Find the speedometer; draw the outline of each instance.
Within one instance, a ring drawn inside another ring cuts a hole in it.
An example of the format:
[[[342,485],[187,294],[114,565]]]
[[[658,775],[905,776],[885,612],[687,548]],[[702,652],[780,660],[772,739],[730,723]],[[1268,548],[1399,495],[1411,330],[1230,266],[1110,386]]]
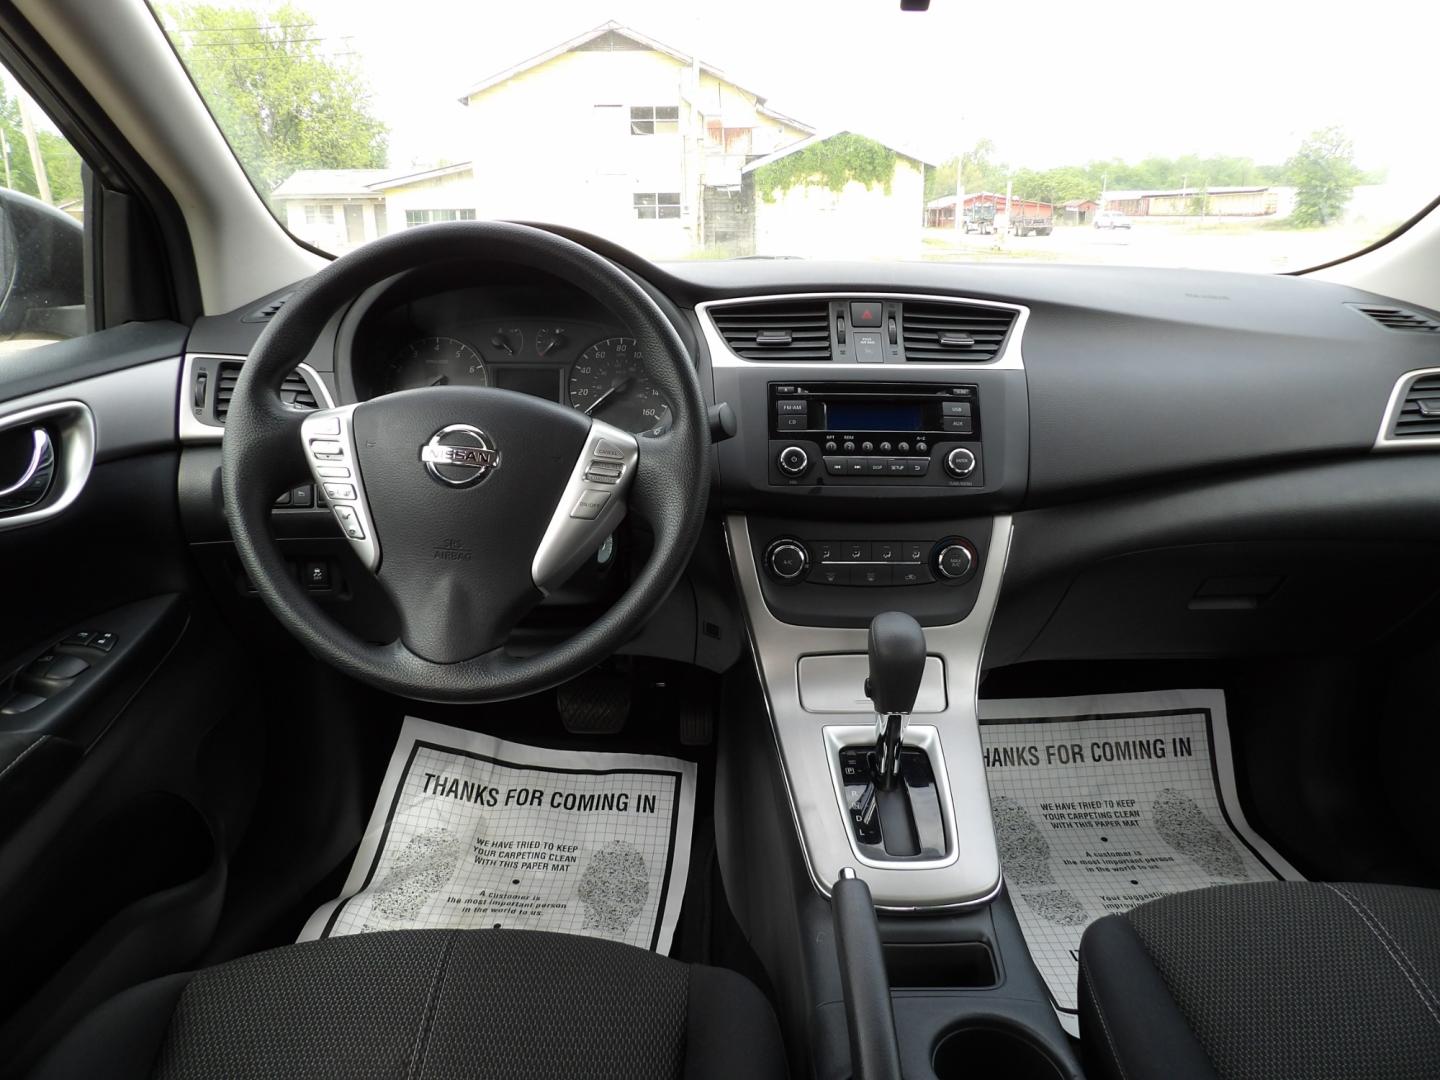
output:
[[[488,380],[483,361],[474,348],[455,338],[435,336],[416,339],[401,348],[389,363],[387,392],[435,386],[454,385],[487,386]]]
[[[644,369],[638,344],[634,338],[618,337],[601,341],[587,348],[572,367],[569,379],[569,401],[574,408],[632,433],[657,432],[668,428],[671,418],[670,407],[660,390],[651,383]]]

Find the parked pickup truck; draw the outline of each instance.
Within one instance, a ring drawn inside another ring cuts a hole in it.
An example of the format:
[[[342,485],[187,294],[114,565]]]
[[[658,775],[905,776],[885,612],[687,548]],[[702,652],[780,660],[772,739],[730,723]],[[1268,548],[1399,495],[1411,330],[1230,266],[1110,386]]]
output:
[[[1040,235],[1050,235],[1054,225],[1054,213],[1052,204],[1026,200],[1012,199],[1010,204],[1009,227],[1011,234],[1015,236]]]

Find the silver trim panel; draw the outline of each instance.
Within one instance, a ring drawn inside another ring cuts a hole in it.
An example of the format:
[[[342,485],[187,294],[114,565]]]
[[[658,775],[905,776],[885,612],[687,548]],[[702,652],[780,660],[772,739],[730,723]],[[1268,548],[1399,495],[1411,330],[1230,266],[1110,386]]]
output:
[[[987,559],[981,570],[979,594],[970,615],[958,623],[926,628],[928,651],[944,661],[946,708],[927,717],[945,766],[954,824],[955,860],[941,867],[867,866],[863,875],[880,909],[908,912],[966,907],[989,902],[1001,888],[1000,864],[993,828],[976,707],[981,660],[1009,552],[1012,524],[1008,514],[993,519]],[[801,657],[866,653],[868,632],[865,628],[830,628],[792,625],[775,618],[764,602],[756,553],[751,546],[745,514],[728,514],[726,534],[781,763],[789,801],[812,884],[825,896],[843,868],[856,860],[849,822],[838,804],[837,775],[825,729],[864,731],[873,740],[873,728],[856,726],[853,713],[815,713],[804,710],[798,689]]]
[[[244,354],[187,353],[184,358],[178,401],[178,430],[181,443],[219,443],[223,437],[224,425],[211,423],[195,416],[192,401],[196,361],[203,360],[243,364],[248,358]],[[336,401],[317,371],[310,364],[300,363],[294,368],[305,380],[323,409],[335,407]]]
[[[32,525],[60,514],[78,498],[88,480],[94,463],[97,443],[96,419],[88,405],[78,400],[64,400],[0,414],[0,432],[44,421],[58,431],[58,443],[54,446],[56,474],[37,507],[0,515],[0,531]],[[31,474],[27,472],[27,476],[16,489],[23,486]]]
[[[1422,377],[1440,374],[1440,366],[1407,371],[1396,380],[1383,414],[1373,449],[1378,451],[1417,448],[1440,448],[1440,436],[1395,437],[1391,432],[1400,414],[1405,397],[1413,383]]]
[[[938,375],[949,375],[962,371],[1023,369],[1022,340],[1031,310],[1026,305],[937,294],[879,292],[819,292],[767,294],[701,302],[695,306],[710,355],[711,365],[719,367],[753,367],[761,370],[773,366],[813,369],[818,377],[828,378],[835,374],[867,373],[880,378],[899,369],[934,372]],[[730,349],[711,316],[713,310],[737,305],[790,300],[811,300],[840,301],[869,299],[947,303],[1003,309],[1016,312],[1018,316],[1000,355],[990,361],[968,363],[956,362],[906,361],[901,364],[846,363],[834,361],[797,361],[778,354],[773,360],[752,360],[741,357]]]
[[[533,557],[531,572],[536,587],[543,595],[565,581],[614,531],[626,514],[626,497],[634,476],[639,455],[639,442],[633,435],[609,424],[592,418],[590,432]],[[580,517],[571,512],[588,492],[606,496],[602,507],[594,517]],[[598,480],[586,476],[595,465],[619,466],[619,475]]]
[[[37,427],[32,430],[32,451],[29,463],[16,481],[0,490],[0,498],[5,498],[17,494],[32,483],[47,466],[53,464],[54,456],[50,437],[45,427]],[[46,489],[33,501],[37,502],[48,493],[48,481]]]
[[[353,428],[353,415],[358,405],[352,405],[315,411],[307,414],[301,424],[302,446],[318,492],[324,492],[339,526],[364,566],[373,573],[379,570],[381,551],[360,472]],[[353,490],[350,498],[337,497],[334,493],[337,483],[349,486]],[[349,477],[339,478],[321,471],[327,469],[348,469]],[[327,443],[339,448],[337,453],[321,453],[315,447]]]
[[[868,674],[868,658],[865,654],[802,656],[799,661],[798,680],[801,705],[807,712],[868,714],[874,717],[874,704],[864,693],[864,684]],[[917,715],[944,712],[946,705],[944,663],[938,656],[927,656],[920,686],[911,713]]]

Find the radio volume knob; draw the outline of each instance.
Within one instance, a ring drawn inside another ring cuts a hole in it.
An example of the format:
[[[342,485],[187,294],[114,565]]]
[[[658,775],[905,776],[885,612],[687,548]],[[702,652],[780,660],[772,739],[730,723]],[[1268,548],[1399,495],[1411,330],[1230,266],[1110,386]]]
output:
[[[974,454],[968,448],[958,447],[950,450],[945,459],[945,468],[950,475],[958,479],[964,479],[974,472],[977,462]]]
[[[791,477],[800,477],[808,471],[810,462],[808,454],[804,448],[797,446],[789,446],[780,452],[777,459],[777,467],[782,474]]]
[[[809,557],[806,548],[796,539],[782,538],[773,542],[767,549],[765,555],[765,565],[768,572],[779,581],[792,584],[802,579],[809,567]]]

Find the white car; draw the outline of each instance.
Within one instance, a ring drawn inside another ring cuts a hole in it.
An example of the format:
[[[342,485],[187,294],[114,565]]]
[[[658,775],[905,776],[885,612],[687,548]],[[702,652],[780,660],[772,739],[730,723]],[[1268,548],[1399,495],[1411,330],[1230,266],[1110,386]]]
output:
[[[1102,210],[1098,212],[1094,220],[1094,227],[1098,229],[1103,228],[1115,229],[1120,228],[1129,230],[1132,226],[1132,222],[1126,215],[1117,211]]]

